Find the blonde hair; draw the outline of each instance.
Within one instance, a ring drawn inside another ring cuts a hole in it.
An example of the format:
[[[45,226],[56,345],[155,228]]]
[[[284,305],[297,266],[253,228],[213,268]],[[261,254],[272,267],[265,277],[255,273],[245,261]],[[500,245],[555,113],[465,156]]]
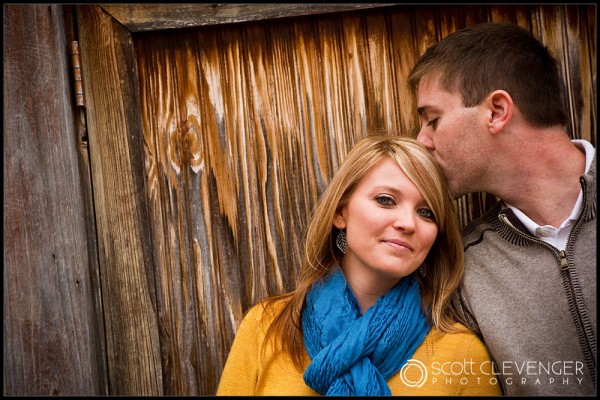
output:
[[[272,339],[284,351],[290,354],[296,366],[300,368],[305,353],[301,317],[305,298],[314,282],[326,276],[335,265],[341,265],[342,252],[334,245],[338,229],[333,226],[335,212],[347,203],[357,185],[370,168],[386,156],[395,160],[403,171],[419,190],[434,214],[438,229],[438,235],[423,264],[425,274],[416,273],[421,288],[423,309],[431,323],[441,330],[449,332],[456,330],[451,326],[458,319],[449,298],[460,284],[463,274],[463,249],[455,205],[449,193],[446,181],[440,168],[426,148],[412,138],[397,136],[370,136],[360,140],[348,154],[317,203],[305,232],[304,251],[301,258],[300,272],[296,289],[288,294],[272,298],[264,303],[267,311],[275,299],[289,299],[275,317],[267,332],[267,338]]]

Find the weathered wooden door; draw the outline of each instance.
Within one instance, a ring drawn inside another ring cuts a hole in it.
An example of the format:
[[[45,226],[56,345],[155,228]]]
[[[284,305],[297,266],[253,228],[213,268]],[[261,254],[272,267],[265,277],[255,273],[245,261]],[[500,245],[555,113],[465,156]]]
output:
[[[127,146],[126,155],[135,160],[126,172],[143,207],[132,229],[143,232],[138,241],[124,242],[122,252],[130,246],[141,249],[135,276],[106,259],[107,277],[115,280],[115,290],[125,301],[106,299],[107,319],[122,322],[115,329],[128,335],[108,342],[108,352],[118,374],[111,376],[117,387],[131,387],[127,376],[135,371],[129,362],[118,361],[125,355],[110,349],[132,343],[144,347],[136,356],[142,358],[157,376],[155,390],[167,394],[213,394],[235,330],[247,308],[262,298],[293,289],[303,230],[313,205],[347,150],[356,139],[376,131],[415,136],[417,124],[414,101],[403,84],[411,66],[428,45],[466,24],[487,20],[511,20],[531,29],[556,51],[564,67],[566,89],[576,86],[588,89],[588,93],[569,92],[569,99],[582,99],[583,107],[570,107],[574,114],[572,132],[590,138],[596,123],[586,112],[593,109],[592,70],[583,54],[590,54],[589,30],[590,7],[544,6],[409,7],[395,6],[348,12],[197,27],[193,29],[147,30],[125,35],[115,47],[126,48],[124,64],[112,66],[130,88],[131,105],[123,108],[139,126],[120,137],[118,128],[106,130],[90,118],[90,137],[98,129],[98,172],[108,173],[104,159],[115,159],[112,174],[124,173],[110,147]],[[123,7],[82,8],[80,23],[83,65],[91,69],[105,61],[106,31],[89,28],[87,21],[97,19],[114,30],[122,29],[103,12],[109,11],[129,21]],[[135,212],[114,198],[114,214]],[[104,227],[115,234],[123,231],[117,217]],[[469,219],[474,211],[466,199],[462,204],[463,218]],[[106,95],[103,109],[116,100]],[[94,80],[93,71],[84,72],[85,80]],[[105,119],[102,123],[114,125],[115,120]],[[131,18],[133,28],[142,25]],[[102,184],[114,186],[112,178]],[[130,323],[130,318],[139,318],[139,323]]]
[[[295,263],[308,213],[347,151],[357,139],[375,131],[415,136],[417,126],[414,102],[404,84],[411,66],[428,45],[460,27],[482,21],[514,21],[530,29],[558,55],[568,95],[572,135],[595,142],[595,6],[531,6],[389,6],[331,13],[294,16],[299,4],[272,9],[233,4],[241,18],[216,18],[222,6],[198,5],[172,6],[128,5],[78,6],[77,18],[85,94],[105,329],[108,375],[112,395],[213,395],[236,328],[248,307],[266,296],[292,289],[296,275]],[[458,201],[464,223],[484,209],[485,196],[469,196]]]

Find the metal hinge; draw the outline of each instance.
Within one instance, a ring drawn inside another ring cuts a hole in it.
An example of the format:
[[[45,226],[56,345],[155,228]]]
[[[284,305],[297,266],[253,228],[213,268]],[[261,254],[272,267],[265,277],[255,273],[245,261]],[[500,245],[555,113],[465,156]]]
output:
[[[73,79],[74,84],[75,100],[76,109],[74,114],[75,120],[75,126],[80,147],[80,150],[87,152],[88,148],[88,141],[86,117],[85,106],[86,108],[81,68],[79,45],[78,41],[72,41],[70,47],[70,51],[72,63]]]
[[[72,68],[74,81],[75,101],[76,106],[85,107],[85,101],[82,78],[79,45],[78,41],[72,41],[71,43],[70,50],[72,62]]]

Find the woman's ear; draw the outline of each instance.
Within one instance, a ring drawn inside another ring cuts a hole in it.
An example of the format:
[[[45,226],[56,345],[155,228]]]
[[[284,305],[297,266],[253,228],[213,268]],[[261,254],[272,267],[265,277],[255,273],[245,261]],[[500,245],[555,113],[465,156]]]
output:
[[[488,127],[491,133],[494,134],[501,132],[512,118],[513,110],[513,102],[511,96],[505,90],[495,90],[486,98],[486,104],[489,114]]]
[[[333,220],[333,224],[336,228],[341,229],[345,229],[346,227],[346,223],[344,218],[342,214],[342,209],[339,209],[335,214]]]

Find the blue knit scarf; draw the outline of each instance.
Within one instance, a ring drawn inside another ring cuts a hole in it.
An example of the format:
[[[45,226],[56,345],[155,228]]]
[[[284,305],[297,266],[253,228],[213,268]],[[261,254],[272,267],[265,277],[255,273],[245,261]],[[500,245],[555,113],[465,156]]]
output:
[[[336,268],[332,275],[323,282],[314,284],[307,295],[305,308],[302,315],[302,324],[305,344],[308,354],[312,360],[304,374],[305,383],[318,393],[330,396],[372,396],[391,395],[390,388],[385,381],[401,369],[424,339],[430,328],[422,311],[419,285],[416,279],[411,275],[404,278],[362,315],[361,309],[340,269]]]

